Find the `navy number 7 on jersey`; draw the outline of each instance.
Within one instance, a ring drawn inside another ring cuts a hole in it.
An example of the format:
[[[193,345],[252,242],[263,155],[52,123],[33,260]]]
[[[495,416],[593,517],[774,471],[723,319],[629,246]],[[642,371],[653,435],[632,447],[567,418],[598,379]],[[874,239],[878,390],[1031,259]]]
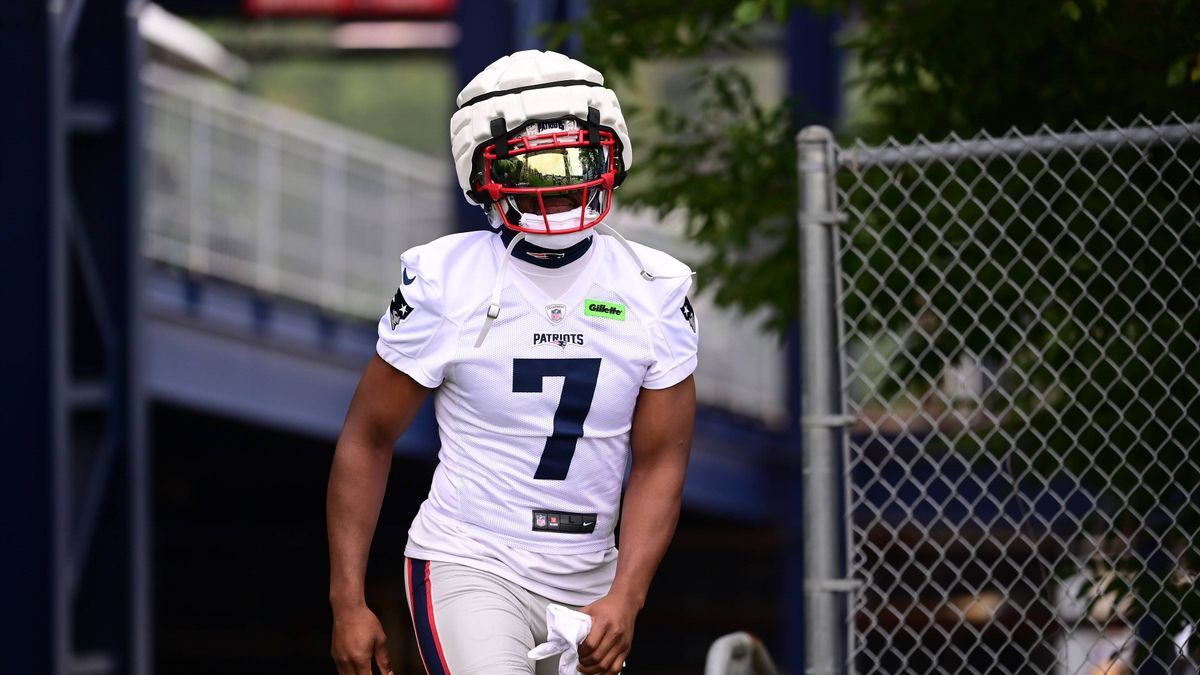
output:
[[[542,393],[544,377],[564,377],[561,397],[553,421],[553,435],[548,437],[534,479],[565,480],[579,439],[583,434],[583,425],[591,406],[597,384],[601,358],[553,359],[518,359],[513,362],[513,393]]]

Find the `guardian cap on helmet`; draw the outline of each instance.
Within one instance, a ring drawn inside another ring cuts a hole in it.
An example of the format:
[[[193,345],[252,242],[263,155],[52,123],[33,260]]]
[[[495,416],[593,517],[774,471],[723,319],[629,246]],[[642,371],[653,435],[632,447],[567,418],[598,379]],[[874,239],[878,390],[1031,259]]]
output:
[[[493,227],[504,226],[517,231],[540,234],[563,234],[588,229],[602,221],[611,207],[611,196],[632,163],[632,153],[626,125],[614,91],[603,86],[603,75],[582,63],[558,53],[526,50],[498,59],[472,80],[458,95],[458,109],[451,119],[452,150],[460,187],[468,200],[486,209]]]

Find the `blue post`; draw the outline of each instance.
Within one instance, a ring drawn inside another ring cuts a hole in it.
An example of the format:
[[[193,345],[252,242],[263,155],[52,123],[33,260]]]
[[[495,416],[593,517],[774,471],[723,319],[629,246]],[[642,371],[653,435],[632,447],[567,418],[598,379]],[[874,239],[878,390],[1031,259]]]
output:
[[[0,541],[5,542],[0,568],[4,605],[9,616],[4,633],[4,670],[15,673],[52,673],[51,496],[52,394],[50,379],[52,352],[51,310],[53,294],[52,223],[57,212],[52,175],[61,168],[58,148],[61,115],[55,99],[62,78],[54,42],[54,21],[43,2],[0,3],[0,79],[9,95],[20,102],[0,107],[0,202],[4,205],[6,225],[0,227],[0,285],[4,290],[7,330],[0,331],[0,371],[5,375],[0,405],[6,447],[0,465]]]
[[[142,675],[151,672],[151,570],[149,462],[144,436],[145,409],[140,367],[141,229],[141,47],[138,19],[141,1],[78,0],[69,4],[59,45],[70,65],[66,100],[66,162],[57,198],[68,210],[64,218],[69,235],[63,249],[66,285],[58,295],[64,348],[58,357],[70,363],[61,367],[63,391],[56,394],[65,436],[56,477],[72,484],[57,485],[60,535],[67,563],[58,596],[70,619],[59,624],[59,654],[65,649],[73,661],[98,668],[111,663],[121,672]],[[77,420],[88,414],[103,418],[103,431],[95,431]],[[81,461],[78,446],[96,448],[90,458]],[[103,397],[91,395],[98,386]]]
[[[795,117],[796,129],[813,124],[834,128],[841,113],[842,88],[841,84],[843,55],[835,40],[842,23],[839,16],[821,16],[806,7],[792,10],[787,26],[786,45],[788,64],[788,92],[799,98]]]
[[[148,497],[137,352],[140,186],[137,168],[141,154],[139,131],[137,1],[0,3],[0,80],[21,102],[0,109],[0,193],[7,221],[0,229],[0,273],[9,327],[0,338],[5,389],[0,401],[7,445],[0,477],[0,507],[4,513],[3,589],[6,609],[17,619],[8,625],[4,672],[47,673],[87,670],[143,674],[149,671]]]
[[[456,17],[460,30],[460,39],[454,50],[454,62],[458,77],[455,94],[491,62],[515,50],[514,21],[513,3],[490,0],[463,0],[459,3]],[[487,227],[483,211],[474,205],[469,203],[455,190],[453,198],[461,230],[475,230]],[[449,143],[449,122],[447,118],[444,132]],[[458,109],[456,102],[451,101],[451,111]]]

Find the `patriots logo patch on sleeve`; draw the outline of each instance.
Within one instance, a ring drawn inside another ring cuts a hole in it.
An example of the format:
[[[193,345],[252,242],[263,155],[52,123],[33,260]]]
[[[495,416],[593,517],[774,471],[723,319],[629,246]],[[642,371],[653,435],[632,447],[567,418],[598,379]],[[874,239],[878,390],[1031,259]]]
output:
[[[412,305],[408,303],[404,297],[400,288],[398,288],[390,303],[390,320],[391,328],[394,330],[400,322],[406,319],[415,309]]]
[[[693,332],[696,332],[696,323],[695,314],[688,298],[685,296],[684,302],[680,310],[683,316],[688,322]]]

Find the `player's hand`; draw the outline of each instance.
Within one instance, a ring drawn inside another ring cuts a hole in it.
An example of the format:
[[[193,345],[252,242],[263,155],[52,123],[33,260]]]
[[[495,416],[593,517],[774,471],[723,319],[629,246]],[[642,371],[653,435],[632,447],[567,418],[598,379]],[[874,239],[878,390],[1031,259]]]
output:
[[[579,671],[589,675],[615,675],[621,671],[631,646],[635,620],[638,608],[634,603],[616,596],[607,596],[578,610],[592,617],[592,629],[579,647],[580,661]]]
[[[373,612],[364,606],[335,610],[331,653],[339,675],[372,675],[371,661],[373,657],[382,675],[392,675],[390,663],[386,647],[386,636],[378,619]]]

